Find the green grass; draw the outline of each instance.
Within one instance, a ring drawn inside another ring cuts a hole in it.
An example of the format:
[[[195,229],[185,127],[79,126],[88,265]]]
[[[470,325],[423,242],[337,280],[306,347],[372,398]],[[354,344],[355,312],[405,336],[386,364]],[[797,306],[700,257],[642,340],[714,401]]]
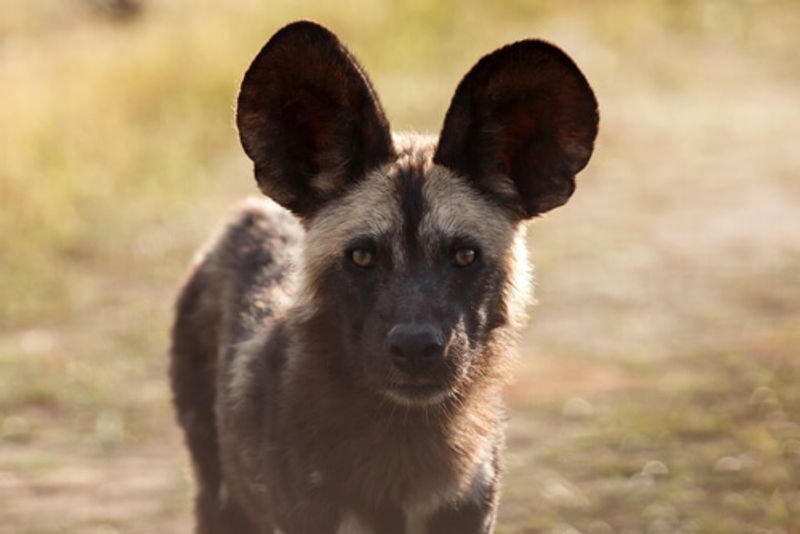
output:
[[[395,128],[437,131],[457,80],[480,55],[517,38],[540,36],[561,45],[587,73],[601,104],[601,131],[595,154],[570,204],[535,224],[531,236],[540,302],[523,339],[518,380],[508,391],[512,410],[500,532],[797,532],[800,519],[800,231],[797,141],[800,137],[800,74],[796,68],[800,11],[793,2],[557,2],[287,2],[149,1],[139,17],[117,21],[101,15],[88,1],[56,2],[37,0],[0,6],[0,479],[0,517],[12,532],[185,532],[192,486],[165,385],[166,349],[172,296],[194,250],[236,199],[256,191],[232,123],[235,89],[245,66],[268,36],[288,21],[309,17],[331,26],[355,52],[371,75]]]

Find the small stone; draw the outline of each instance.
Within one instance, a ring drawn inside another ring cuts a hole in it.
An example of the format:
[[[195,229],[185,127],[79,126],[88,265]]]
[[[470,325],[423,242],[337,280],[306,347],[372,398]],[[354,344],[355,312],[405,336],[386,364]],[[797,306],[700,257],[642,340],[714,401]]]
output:
[[[664,503],[656,502],[645,507],[642,512],[642,516],[651,519],[657,519],[659,518],[671,521],[676,521],[678,516],[677,511],[674,506],[669,503]]]
[[[755,389],[752,394],[749,401],[751,405],[756,405],[760,404],[764,402],[776,402],[777,398],[775,392],[770,388],[762,386]]]
[[[21,351],[25,354],[31,355],[35,355],[47,353],[53,350],[57,344],[55,336],[49,330],[39,329],[32,329],[23,333],[20,338],[19,343]]]
[[[737,458],[741,463],[742,469],[755,469],[759,467],[761,463],[759,456],[755,453],[751,451],[740,454]]]
[[[591,417],[594,413],[594,407],[586,400],[579,397],[573,397],[566,401],[563,406],[562,411],[562,416],[572,419],[583,419]]]
[[[584,508],[590,506],[590,502],[587,496],[576,486],[564,480],[559,480],[555,479],[546,482],[542,490],[542,496],[549,501],[557,505],[575,508]]]
[[[732,456],[729,456],[720,458],[715,464],[714,469],[715,472],[736,472],[740,471],[742,467],[742,463],[740,459]]]
[[[586,529],[587,534],[613,534],[614,531],[610,524],[600,520],[595,520],[590,523]]]
[[[675,526],[673,523],[663,518],[657,518],[650,523],[647,530],[647,534],[675,534],[676,531]]]
[[[665,463],[657,460],[649,460],[645,465],[642,470],[642,474],[649,475],[655,477],[661,476],[665,476],[669,474],[669,470]]]
[[[652,475],[640,472],[633,475],[629,480],[629,484],[635,489],[639,489],[648,488],[654,486],[655,482],[654,478]]]
[[[800,456],[800,440],[796,439],[790,439],[783,442],[782,449],[785,454]]]
[[[99,413],[95,420],[95,435],[101,443],[106,444],[118,443],[124,436],[124,419],[118,412],[107,410]]]

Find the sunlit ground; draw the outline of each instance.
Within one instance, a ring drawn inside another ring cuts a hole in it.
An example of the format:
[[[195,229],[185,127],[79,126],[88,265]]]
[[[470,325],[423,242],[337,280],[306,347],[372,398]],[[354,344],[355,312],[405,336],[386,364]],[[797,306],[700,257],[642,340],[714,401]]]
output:
[[[533,225],[530,239],[538,277],[538,299],[522,344],[517,379],[507,392],[511,406],[506,477],[498,532],[607,533],[611,532],[800,533],[800,62],[800,9],[795,2],[530,2],[231,2],[150,0],[137,15],[114,14],[109,0],[3,2],[0,16],[0,533],[189,532],[191,487],[187,457],[173,420],[165,378],[167,333],[174,290],[194,250],[238,197],[257,191],[232,126],[233,99],[240,75],[261,44],[278,27],[296,18],[313,18],[335,29],[369,70],[396,129],[437,130],[459,77],[482,54],[515,39],[537,35],[555,42],[573,56],[594,86],[601,106],[601,129],[596,151],[570,204]]]

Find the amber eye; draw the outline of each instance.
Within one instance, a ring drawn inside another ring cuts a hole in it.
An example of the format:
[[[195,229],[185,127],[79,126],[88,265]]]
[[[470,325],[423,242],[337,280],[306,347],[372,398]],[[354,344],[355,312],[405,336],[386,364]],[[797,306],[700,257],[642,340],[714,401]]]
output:
[[[465,267],[471,265],[475,261],[477,254],[475,249],[469,248],[461,248],[456,250],[454,257],[454,262],[457,266],[461,267]]]
[[[374,255],[371,251],[364,249],[354,249],[350,254],[351,259],[354,264],[360,267],[364,268],[371,267],[374,262]]]

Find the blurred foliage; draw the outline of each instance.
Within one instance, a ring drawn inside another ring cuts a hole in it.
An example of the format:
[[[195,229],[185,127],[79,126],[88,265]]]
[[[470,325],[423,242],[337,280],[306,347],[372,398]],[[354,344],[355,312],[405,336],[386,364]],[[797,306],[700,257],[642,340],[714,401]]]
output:
[[[412,0],[401,2],[146,0],[27,0],[0,4],[0,514],[14,532],[185,531],[191,490],[164,386],[165,353],[172,295],[193,251],[232,202],[255,190],[231,120],[237,82],[265,38],[289,21],[308,17],[334,28],[369,71],[395,128],[437,131],[457,80],[480,55],[510,41],[535,35],[561,45],[583,69],[599,96],[602,121],[597,151],[571,204],[536,224],[532,237],[541,286],[532,324],[523,341],[520,375],[508,394],[512,405],[509,465],[500,532],[793,532],[800,528],[799,354],[800,286],[799,88],[800,9],[795,1],[542,1]]]

